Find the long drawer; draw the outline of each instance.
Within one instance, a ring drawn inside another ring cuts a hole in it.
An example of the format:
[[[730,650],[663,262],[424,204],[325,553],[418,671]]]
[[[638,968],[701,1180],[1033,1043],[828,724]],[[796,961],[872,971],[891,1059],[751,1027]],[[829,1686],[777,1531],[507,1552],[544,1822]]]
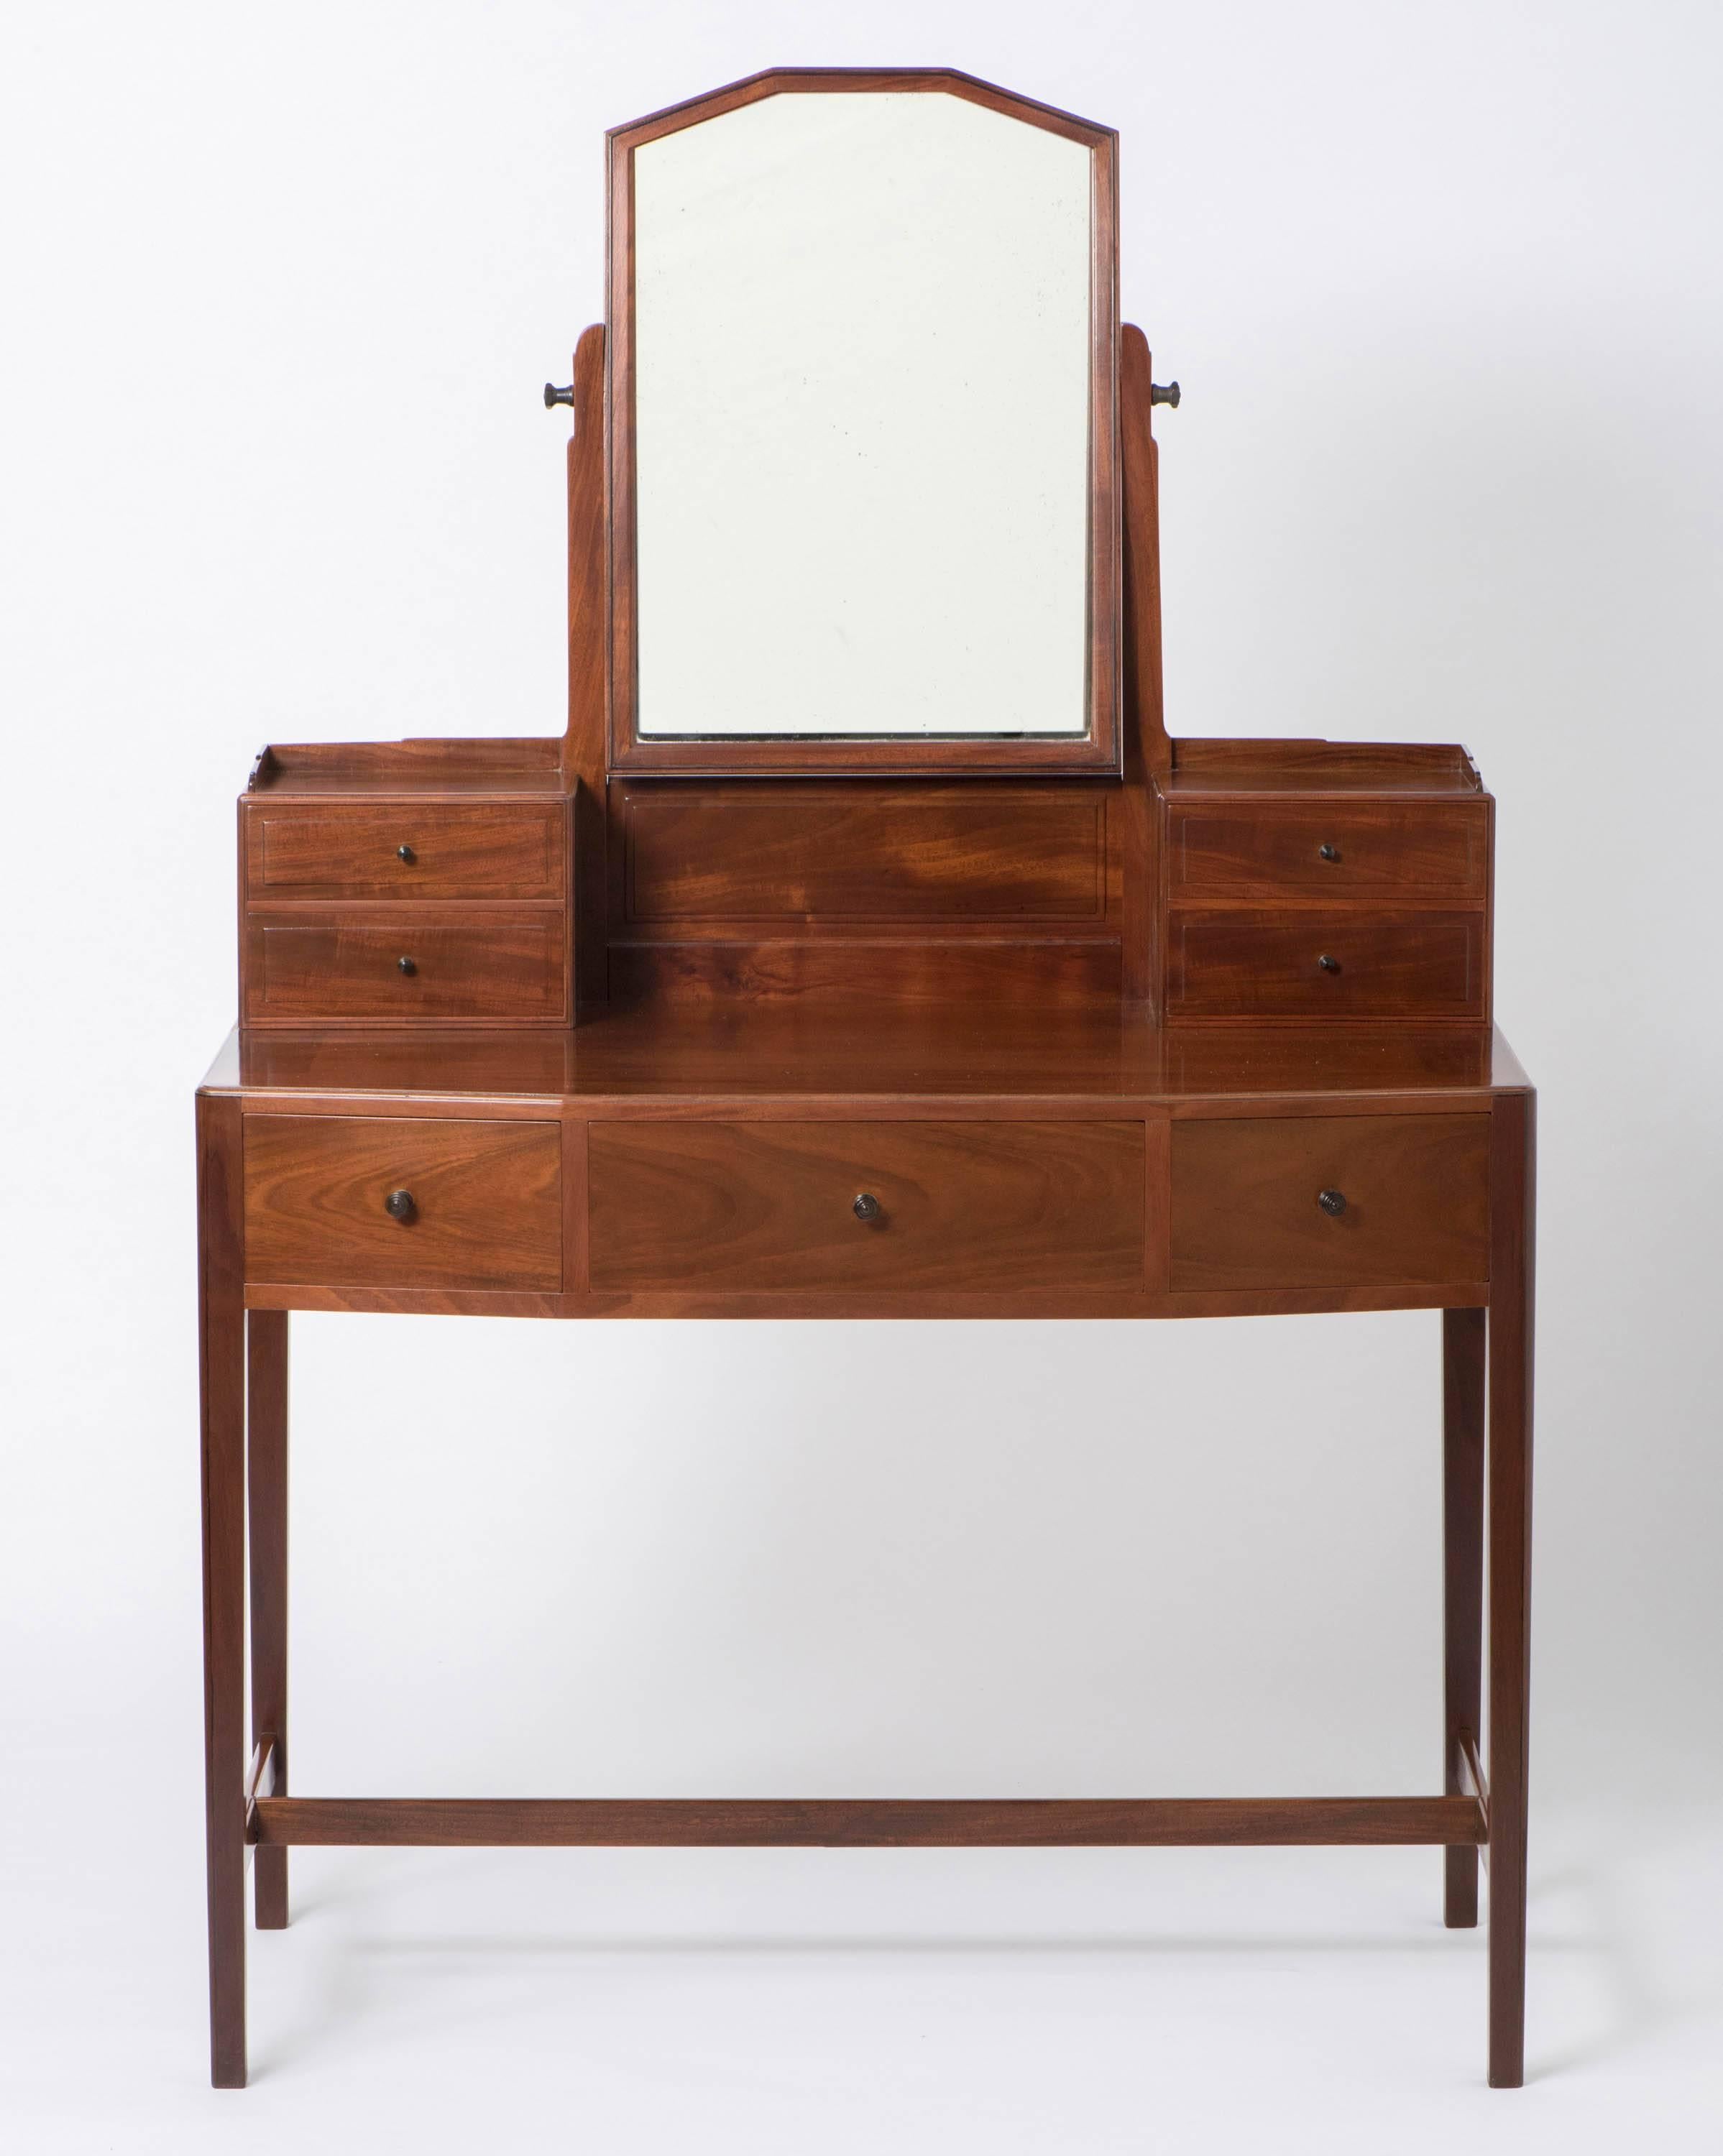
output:
[[[563,909],[499,909],[471,912],[429,907],[293,912],[253,911],[245,923],[244,1014],[248,1023],[562,1020],[568,1016],[567,922]]]
[[[251,1281],[332,1286],[556,1291],[562,1280],[561,1130],[554,1121],[479,1121],[253,1114],[245,1119],[244,1138],[246,1271]]]
[[[1482,910],[1427,907],[1174,907],[1168,912],[1166,1010],[1170,1017],[1483,1018],[1486,1008],[1485,916]]]
[[[409,901],[465,899],[561,900],[566,889],[568,845],[564,803],[415,803],[411,798],[381,803],[275,804],[246,803],[245,887],[252,899],[352,899]]]
[[[1489,1117],[1483,1114],[1175,1120],[1171,1131],[1170,1286],[1176,1291],[1474,1284],[1489,1278]]]
[[[589,1274],[594,1290],[991,1291],[1079,1286],[1133,1288],[1142,1285],[1144,1264],[1144,1136],[1141,1122],[630,1122],[594,1125],[589,1140]]]

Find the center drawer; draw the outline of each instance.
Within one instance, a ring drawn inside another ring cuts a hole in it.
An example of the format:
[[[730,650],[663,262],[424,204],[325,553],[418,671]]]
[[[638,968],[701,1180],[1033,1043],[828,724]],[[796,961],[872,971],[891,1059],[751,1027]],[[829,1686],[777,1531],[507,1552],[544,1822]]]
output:
[[[562,1278],[561,1133],[558,1122],[269,1115],[247,1116],[244,1133],[246,1274],[250,1281],[337,1287],[556,1291]]]
[[[1144,1135],[1141,1122],[783,1122],[737,1124],[644,1122],[593,1125],[589,1136],[589,1266],[594,1290],[992,1291],[1078,1286],[1140,1287],[1144,1264]]]

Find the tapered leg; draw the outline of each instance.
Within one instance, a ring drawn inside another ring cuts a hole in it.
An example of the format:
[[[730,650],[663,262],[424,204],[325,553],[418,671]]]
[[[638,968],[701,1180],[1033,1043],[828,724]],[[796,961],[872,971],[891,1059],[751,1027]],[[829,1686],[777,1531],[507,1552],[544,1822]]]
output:
[[[287,1792],[288,1320],[285,1312],[252,1311],[247,1317],[248,1429],[253,1744],[273,1746],[275,1794]],[[288,1922],[288,1851],[284,1845],[260,1846],[254,1854],[255,1922],[260,1928],[284,1928]]]
[[[1488,1376],[1489,1781],[1489,2082],[1494,2087],[1519,2087],[1524,2079],[1529,1702],[1529,1648],[1535,1219],[1535,1098],[1530,1092],[1498,1096],[1492,1111],[1492,1265]]]
[[[1483,1308],[1462,1308],[1443,1312],[1443,1438],[1444,1790],[1452,1796],[1467,1789],[1460,1743],[1463,1732],[1480,1745],[1484,1576],[1485,1352],[1487,1314]],[[1475,1926],[1478,1919],[1479,1851],[1468,1844],[1446,1848],[1444,1922],[1450,1928]]]
[[[199,1281],[206,1827],[212,2082],[217,2087],[242,2087],[246,2080],[244,1870],[244,1741],[245,1337],[241,1255],[241,1134],[239,1102],[229,1096],[198,1096]]]

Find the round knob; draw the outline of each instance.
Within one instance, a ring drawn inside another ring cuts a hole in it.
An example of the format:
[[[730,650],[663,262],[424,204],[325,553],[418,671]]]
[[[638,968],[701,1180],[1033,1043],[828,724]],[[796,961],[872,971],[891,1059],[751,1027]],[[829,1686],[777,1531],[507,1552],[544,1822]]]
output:
[[[575,401],[573,386],[557,387],[548,382],[543,385],[543,400],[546,408],[553,408],[558,405],[573,406]]]
[[[881,1217],[882,1209],[877,1198],[872,1194],[863,1193],[856,1196],[853,1202],[852,1211],[858,1220],[864,1223],[872,1223]]]
[[[412,865],[416,860],[415,850],[410,844],[404,843],[396,848],[397,857],[403,864]]]
[[[384,1200],[384,1209],[395,1220],[404,1223],[411,1220],[416,1214],[416,1204],[411,1191],[403,1188],[389,1191]]]
[[[1339,1188],[1324,1188],[1318,1194],[1317,1201],[1319,1209],[1330,1218],[1340,1218],[1347,1210],[1347,1201],[1344,1194]]]
[[[1150,406],[1165,405],[1177,410],[1180,403],[1180,390],[1179,383],[1175,381],[1169,385],[1150,384]]]
[[[1341,970],[1340,962],[1330,954],[1319,954],[1316,961],[1319,968],[1330,974],[1338,974]]]
[[[1337,848],[1330,843],[1324,843],[1318,847],[1319,858],[1325,862],[1331,863],[1338,862],[1340,857]]]
[[[416,963],[411,957],[404,955],[397,960],[398,970],[404,976],[412,976],[417,973]]]

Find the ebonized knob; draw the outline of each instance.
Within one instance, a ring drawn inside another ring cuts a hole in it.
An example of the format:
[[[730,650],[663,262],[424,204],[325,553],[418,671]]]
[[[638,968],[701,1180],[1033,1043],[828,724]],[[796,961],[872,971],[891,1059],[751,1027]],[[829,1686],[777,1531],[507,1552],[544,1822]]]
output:
[[[1319,968],[1330,974],[1338,974],[1341,969],[1340,962],[1330,954],[1319,954],[1316,961]]]
[[[403,955],[398,958],[397,964],[399,971],[404,976],[411,976],[416,973],[417,968],[415,961],[409,956]]]
[[[543,388],[543,400],[546,408],[553,408],[558,405],[573,406],[574,402],[574,389],[572,384],[563,387],[557,387],[547,382]]]
[[[403,864],[412,865],[416,860],[415,850],[409,844],[403,843],[396,848],[397,857]]]
[[[1324,1188],[1318,1194],[1317,1203],[1320,1209],[1330,1217],[1337,1219],[1345,1213],[1347,1207],[1347,1201],[1344,1194],[1339,1188]]]
[[[880,1219],[882,1209],[878,1199],[872,1194],[863,1193],[856,1196],[853,1202],[852,1210],[856,1219],[865,1224],[873,1222]]]
[[[1175,381],[1168,385],[1150,384],[1150,406],[1165,405],[1174,409],[1179,408],[1181,393],[1179,382]]]
[[[384,1200],[384,1209],[395,1220],[404,1223],[412,1220],[416,1213],[416,1204],[411,1191],[403,1188],[389,1191]]]
[[[1337,848],[1330,843],[1322,843],[1318,849],[1319,858],[1326,863],[1336,863],[1340,859],[1340,855]]]

